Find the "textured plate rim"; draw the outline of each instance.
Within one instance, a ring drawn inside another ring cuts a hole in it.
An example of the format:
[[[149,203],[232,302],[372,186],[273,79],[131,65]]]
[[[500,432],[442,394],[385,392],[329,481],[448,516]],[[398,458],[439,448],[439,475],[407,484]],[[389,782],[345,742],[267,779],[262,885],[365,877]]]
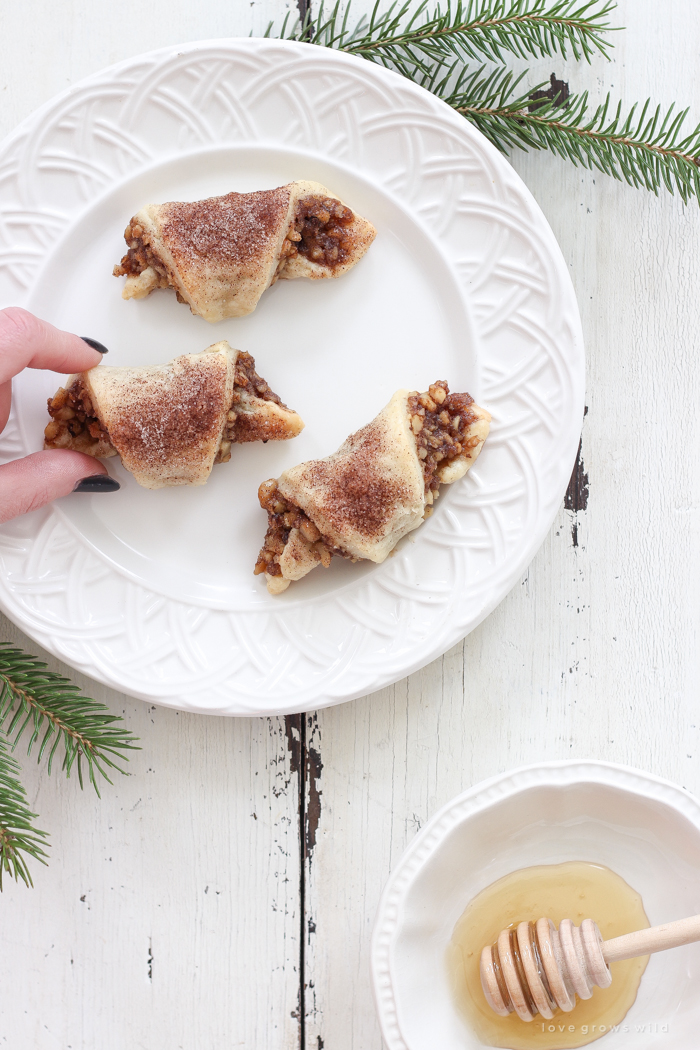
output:
[[[481,623],[510,591],[541,545],[554,519],[555,513],[540,518],[518,557],[511,560],[506,578],[482,606],[477,617],[470,621],[466,631],[459,625],[451,631],[442,629],[429,647],[425,645],[410,659],[405,659],[401,665],[347,690],[340,690],[331,695],[309,695],[309,689],[288,693],[283,702],[254,709],[248,700],[234,695],[228,705],[218,705],[208,708],[200,703],[188,704],[186,698],[172,695],[172,687],[140,689],[132,682],[126,683],[97,663],[88,665],[68,656],[55,634],[42,630],[18,608],[14,607],[3,581],[0,603],[9,618],[51,652],[99,681],[149,702],[206,713],[241,714],[283,714],[328,706],[350,700],[389,685],[422,667],[443,653]],[[388,86],[428,97],[464,136],[477,142],[496,167],[504,166],[517,181],[521,192],[539,219],[539,235],[550,242],[550,260],[561,280],[573,291],[567,268],[550,227],[533,197],[502,156],[473,128],[423,89],[393,73],[359,59],[330,50],[321,51],[313,45],[251,38],[229,38],[170,46],[129,58],[92,74],[46,102],[20,124],[0,145],[3,154],[30,129],[41,124],[55,109],[91,85],[135,67],[139,62],[168,61],[210,50],[231,54],[235,48],[268,46],[291,51],[303,50],[307,60],[312,53],[317,59],[363,69],[365,76],[385,79]],[[579,421],[582,417],[584,400],[583,343],[579,314],[577,308],[571,320],[573,343],[578,346],[577,366],[569,375],[578,409],[575,428],[570,428],[567,461],[573,465],[578,445]],[[569,482],[567,474],[561,477],[557,492],[557,508]]]

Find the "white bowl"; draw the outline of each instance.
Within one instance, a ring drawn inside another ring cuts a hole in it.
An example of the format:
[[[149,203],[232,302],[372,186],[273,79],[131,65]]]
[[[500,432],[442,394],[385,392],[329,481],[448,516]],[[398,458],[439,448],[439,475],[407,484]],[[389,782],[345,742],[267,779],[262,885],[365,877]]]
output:
[[[527,866],[581,859],[609,866],[639,892],[652,925],[700,913],[700,802],[684,789],[641,771],[606,763],[565,761],[529,766],[480,783],[443,807],[414,839],[390,877],[380,902],[372,942],[373,984],[383,1035],[389,1050],[483,1050],[483,1045],[458,1012],[452,998],[446,962],[446,950],[456,923],[470,899],[503,875]],[[700,1040],[700,943],[651,956],[638,996],[620,1031],[606,1034],[600,1049],[697,1050]]]

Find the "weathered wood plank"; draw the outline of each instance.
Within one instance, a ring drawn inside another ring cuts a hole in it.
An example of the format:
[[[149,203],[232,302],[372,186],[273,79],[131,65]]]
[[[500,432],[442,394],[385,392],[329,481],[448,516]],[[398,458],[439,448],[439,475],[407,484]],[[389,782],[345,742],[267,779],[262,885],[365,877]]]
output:
[[[50,867],[32,865],[33,891],[6,880],[2,900],[0,983],[6,992],[0,1001],[0,1046],[46,1050],[99,1046],[103,1049],[213,1046],[270,1047],[293,1050],[298,1046],[299,876],[297,778],[292,770],[282,719],[230,719],[198,717],[149,706],[81,678],[48,657],[49,665],[70,674],[88,693],[106,701],[141,739],[142,751],[133,753],[128,776],[104,787],[100,801],[89,787],[81,793],[76,776],[66,781],[57,769],[50,778],[19,753],[31,804],[51,838]],[[3,620],[0,636],[36,652],[38,648]]]

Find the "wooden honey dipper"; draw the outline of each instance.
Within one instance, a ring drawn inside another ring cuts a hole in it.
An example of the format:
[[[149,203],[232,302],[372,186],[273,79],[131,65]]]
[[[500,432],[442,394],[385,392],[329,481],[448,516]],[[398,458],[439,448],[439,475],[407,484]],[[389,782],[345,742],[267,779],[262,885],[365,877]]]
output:
[[[608,963],[654,953],[700,940],[700,914],[685,919],[645,929],[604,941],[594,920],[585,919],[578,928],[568,919],[561,920],[558,931],[551,919],[541,918],[535,922],[522,922],[515,928],[502,930],[496,943],[483,949],[480,962],[481,982],[486,1000],[497,1015],[506,1016],[514,1011],[523,1021],[532,1021],[538,1013],[549,1020],[557,1008],[567,1012],[574,1008],[577,996],[582,999],[590,999],[594,984],[604,989],[613,982]]]

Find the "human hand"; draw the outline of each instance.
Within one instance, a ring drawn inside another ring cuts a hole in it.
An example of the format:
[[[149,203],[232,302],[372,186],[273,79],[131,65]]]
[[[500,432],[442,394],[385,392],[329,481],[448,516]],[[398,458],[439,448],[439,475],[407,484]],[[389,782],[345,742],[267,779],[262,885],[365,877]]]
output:
[[[97,491],[116,491],[120,485],[110,477],[100,460],[72,450],[55,449],[38,452],[0,467],[0,523],[40,507],[54,499],[77,491]],[[79,337],[59,330],[22,309],[12,307],[0,311],[0,432],[4,429],[10,414],[11,400],[11,379],[26,367],[47,369],[68,374],[87,370],[99,364],[102,354]]]

